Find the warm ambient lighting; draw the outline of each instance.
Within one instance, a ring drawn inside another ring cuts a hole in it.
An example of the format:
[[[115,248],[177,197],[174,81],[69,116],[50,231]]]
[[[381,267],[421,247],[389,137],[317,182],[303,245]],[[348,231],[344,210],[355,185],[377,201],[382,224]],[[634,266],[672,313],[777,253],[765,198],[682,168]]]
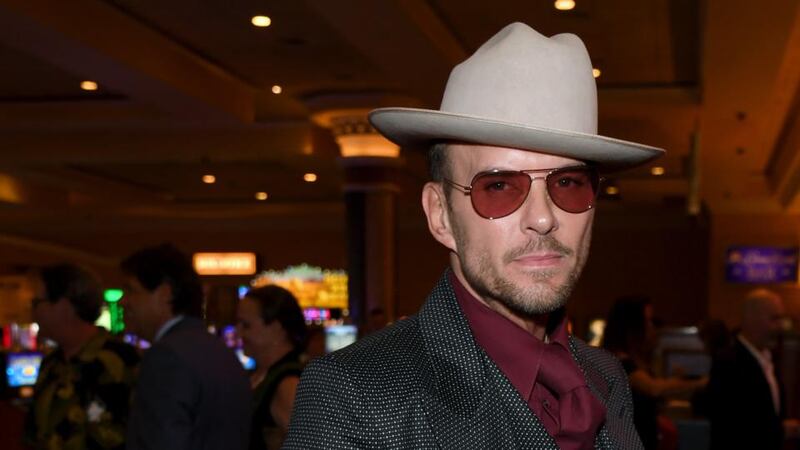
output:
[[[216,182],[216,178],[214,175],[208,174],[207,175],[203,175],[202,180],[204,183],[208,184],[212,184]]]
[[[615,186],[607,186],[605,190],[605,193],[608,195],[615,195],[619,194],[619,188]]]
[[[556,0],[554,3],[555,8],[562,11],[565,11],[574,9],[575,5],[575,1],[573,0]]]
[[[85,90],[86,91],[94,91],[98,90],[98,85],[96,82],[92,81],[82,81],[80,85],[81,89]]]
[[[303,179],[307,182],[315,182],[317,179],[317,175],[313,173],[306,173],[305,175],[304,173]]]
[[[248,252],[228,253],[207,253],[195,253],[193,256],[193,265],[196,272],[200,275],[252,275],[256,273],[256,257],[255,253]]]
[[[279,85],[273,85],[271,89],[272,93],[277,95],[282,93],[282,87]]]
[[[260,201],[267,200],[268,196],[269,195],[265,192],[258,192],[255,194],[255,198]]]
[[[399,157],[400,149],[397,145],[387,140],[376,133],[358,134],[342,135],[335,137],[336,141],[339,145],[341,155],[346,158],[349,157],[382,157],[395,158]]]
[[[340,151],[340,155],[344,158],[368,158],[373,157],[398,158],[400,154],[400,147],[385,138],[373,130],[367,120],[369,108],[344,108],[346,109],[325,110],[312,114],[312,120],[316,125],[332,130]]]
[[[655,166],[651,168],[651,174],[657,176],[663,175],[665,172],[665,171],[664,167],[659,166]]]
[[[251,22],[254,26],[259,27],[267,27],[271,25],[271,19],[267,16],[259,16],[261,15],[252,17]]]
[[[25,187],[19,179],[6,175],[0,173],[0,202],[24,204],[27,200]]]
[[[601,70],[597,68],[593,68],[592,71],[593,77],[595,78],[599,78],[601,74]]]

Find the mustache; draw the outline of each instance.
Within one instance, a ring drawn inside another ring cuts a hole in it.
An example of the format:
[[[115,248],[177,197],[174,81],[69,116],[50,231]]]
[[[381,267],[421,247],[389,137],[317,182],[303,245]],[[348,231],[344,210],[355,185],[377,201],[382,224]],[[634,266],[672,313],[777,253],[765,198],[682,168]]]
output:
[[[506,252],[503,259],[505,263],[509,263],[517,258],[533,252],[540,252],[544,251],[556,253],[561,256],[570,256],[574,254],[574,251],[560,242],[552,236],[546,235],[529,241],[525,246],[510,250]]]

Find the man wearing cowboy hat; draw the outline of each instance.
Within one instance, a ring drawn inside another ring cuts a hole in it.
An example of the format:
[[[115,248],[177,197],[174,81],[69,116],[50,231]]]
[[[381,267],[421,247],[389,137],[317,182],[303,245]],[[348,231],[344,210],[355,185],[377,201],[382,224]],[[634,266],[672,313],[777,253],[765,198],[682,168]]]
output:
[[[372,112],[369,119],[383,135],[404,147],[430,147],[432,181],[423,187],[422,203],[432,235],[451,251],[449,267],[418,314],[309,365],[302,378],[295,403],[295,411],[284,448],[478,448],[617,449],[642,448],[632,422],[631,397],[625,373],[613,357],[567,334],[563,308],[587,259],[600,169],[618,169],[643,163],[663,153],[660,149],[598,136],[596,94],[590,59],[580,39],[568,33],[547,38],[522,23],[513,23],[500,31],[451,73],[439,111],[387,107]]]

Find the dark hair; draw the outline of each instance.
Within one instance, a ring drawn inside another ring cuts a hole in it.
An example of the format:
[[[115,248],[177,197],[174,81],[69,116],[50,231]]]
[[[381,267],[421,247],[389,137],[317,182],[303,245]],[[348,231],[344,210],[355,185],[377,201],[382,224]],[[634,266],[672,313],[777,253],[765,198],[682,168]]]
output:
[[[623,296],[616,300],[609,313],[604,331],[602,347],[614,353],[627,353],[634,357],[647,357],[646,352],[647,341],[646,337],[647,331],[647,325],[645,313],[646,307],[652,303],[648,297],[640,295]]]
[[[452,171],[451,162],[449,157],[448,142],[439,142],[429,147],[428,160],[429,173],[432,181],[437,182],[443,182],[447,179],[452,179]],[[448,183],[444,183],[443,189],[448,208],[451,206],[450,198],[451,200],[452,186]]]
[[[62,298],[66,298],[73,307],[78,317],[85,322],[93,324],[99,316],[103,302],[100,284],[96,277],[87,270],[73,264],[64,263],[44,267],[39,270],[38,274],[44,286],[46,298],[42,300],[54,303]]]
[[[121,264],[121,269],[126,273],[135,277],[144,288],[151,292],[158,288],[162,283],[169,283],[172,290],[172,303],[171,307],[173,314],[183,314],[198,317],[202,316],[203,293],[200,280],[188,257],[173,245],[166,243],[158,246],[145,248],[127,257]]]
[[[440,142],[430,146],[428,154],[428,162],[429,174],[432,181],[441,182],[447,178],[451,178],[451,169],[447,151],[447,142]]]
[[[262,321],[266,324],[278,321],[286,332],[288,337],[296,351],[303,351],[307,345],[308,333],[303,314],[296,299],[291,292],[273,284],[249,290],[245,297],[255,300],[260,307]]]

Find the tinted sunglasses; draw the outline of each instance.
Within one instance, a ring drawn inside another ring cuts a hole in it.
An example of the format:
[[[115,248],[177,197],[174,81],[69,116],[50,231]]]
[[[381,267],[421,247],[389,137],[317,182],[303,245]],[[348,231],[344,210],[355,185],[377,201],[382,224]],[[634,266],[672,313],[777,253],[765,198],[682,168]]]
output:
[[[472,205],[477,214],[487,219],[496,219],[510,215],[523,205],[530,191],[533,180],[544,178],[549,199],[559,208],[570,213],[582,213],[592,208],[597,196],[599,183],[601,179],[595,167],[582,165],[551,169],[524,170],[520,171],[494,170],[481,172],[474,176],[469,186],[465,186],[446,179],[446,182],[470,196]],[[545,176],[531,176],[530,174],[547,172]]]

